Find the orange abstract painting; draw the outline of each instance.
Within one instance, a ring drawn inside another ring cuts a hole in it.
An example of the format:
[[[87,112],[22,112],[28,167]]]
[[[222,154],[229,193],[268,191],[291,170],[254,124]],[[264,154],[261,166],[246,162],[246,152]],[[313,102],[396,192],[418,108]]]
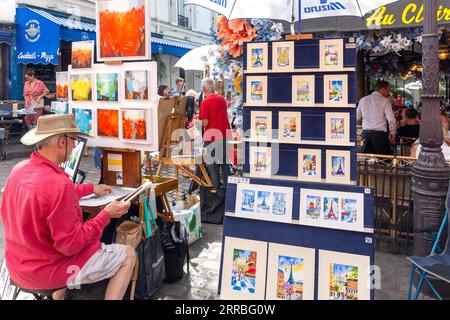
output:
[[[134,140],[147,140],[147,131],[146,110],[123,110],[122,113],[123,135],[123,139]]]
[[[77,42],[72,42],[72,68],[75,69],[88,68],[92,68],[93,61],[94,41],[81,41]]]
[[[98,21],[99,26],[98,35],[98,41],[99,59],[118,58],[139,58],[137,57],[147,58],[149,54],[149,48],[147,48],[148,39],[145,38],[150,35],[150,30],[147,30],[148,23],[146,23],[147,2],[144,0],[99,0],[97,5],[98,9]]]
[[[68,73],[66,72],[56,72],[56,98],[58,99],[67,100],[68,98]]]
[[[119,114],[118,110],[98,109],[97,112],[97,120],[98,136],[114,137],[117,138],[119,137]]]

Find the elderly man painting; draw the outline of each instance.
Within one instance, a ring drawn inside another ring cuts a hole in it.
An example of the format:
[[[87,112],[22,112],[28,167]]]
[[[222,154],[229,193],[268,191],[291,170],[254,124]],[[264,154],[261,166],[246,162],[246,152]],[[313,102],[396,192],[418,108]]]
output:
[[[67,285],[95,283],[110,278],[105,299],[122,299],[130,279],[135,260],[133,248],[120,245],[104,245],[99,240],[105,227],[109,224],[111,218],[119,218],[128,211],[130,204],[115,201],[106,206],[95,218],[83,223],[79,201],[80,197],[91,194],[103,195],[111,191],[110,187],[103,185],[74,185],[59,165],[68,160],[80,132],[76,125],[74,115],[51,115],[39,117],[37,126],[22,137],[21,142],[26,145],[36,145],[37,149],[29,159],[16,165],[8,178],[2,199],[1,214],[5,230],[5,258],[12,282],[27,290],[45,290],[53,293],[55,299],[63,298]]]

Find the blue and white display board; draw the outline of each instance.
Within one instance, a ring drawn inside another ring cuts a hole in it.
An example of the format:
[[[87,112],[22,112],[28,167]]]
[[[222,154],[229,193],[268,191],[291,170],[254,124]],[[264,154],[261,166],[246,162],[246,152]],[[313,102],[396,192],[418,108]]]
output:
[[[227,299],[338,300],[369,300],[374,298],[373,282],[374,248],[374,197],[372,189],[356,186],[357,174],[356,147],[356,46],[353,39],[335,39],[246,43],[244,53],[245,85],[244,128],[246,132],[244,178],[231,177],[228,184],[219,288],[220,298]]]

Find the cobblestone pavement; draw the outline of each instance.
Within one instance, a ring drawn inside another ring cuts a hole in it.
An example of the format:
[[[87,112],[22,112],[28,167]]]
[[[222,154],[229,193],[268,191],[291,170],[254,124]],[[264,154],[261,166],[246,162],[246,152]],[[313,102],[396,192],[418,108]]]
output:
[[[204,237],[190,246],[190,273],[185,275],[181,281],[177,283],[163,286],[154,298],[162,300],[188,300],[192,299],[201,300],[218,299],[217,291],[219,278],[220,260],[222,243],[222,226],[203,224],[203,233]],[[406,299],[410,267],[404,255],[395,255],[376,251],[376,264],[379,268],[381,276],[379,283],[380,287],[375,294],[375,299],[380,300],[401,300]],[[83,170],[88,172],[86,182],[98,183],[99,178],[99,172],[94,166],[94,161],[92,156],[82,159],[80,167]],[[7,178],[13,166],[20,161],[20,159],[12,160],[0,161],[0,188],[3,189]],[[4,235],[3,226],[0,219],[0,263],[3,259],[4,249]],[[189,182],[186,178],[182,178],[180,182],[180,191],[187,190]],[[175,194],[173,193],[168,197],[174,199]],[[429,299],[428,297],[421,296],[422,299]]]

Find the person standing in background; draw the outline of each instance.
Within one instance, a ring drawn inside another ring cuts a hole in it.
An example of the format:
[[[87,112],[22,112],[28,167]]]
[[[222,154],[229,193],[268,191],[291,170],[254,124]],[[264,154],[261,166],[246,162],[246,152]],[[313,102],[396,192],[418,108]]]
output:
[[[179,78],[176,79],[176,88],[175,88],[171,91],[171,95],[184,95],[185,93],[185,81],[184,79],[179,77]]]
[[[199,117],[205,130],[203,137],[204,144],[208,152],[212,159],[206,159],[208,170],[210,173],[212,182],[215,188],[220,188],[220,177],[219,168],[221,169],[224,188],[226,188],[230,172],[227,141],[231,136],[231,130],[228,118],[226,101],[224,97],[216,93],[214,80],[210,78],[204,78],[201,83],[204,99],[201,104]]]
[[[35,114],[27,114],[24,120],[28,130],[31,126],[35,126],[37,123],[37,119],[43,114],[44,106],[44,102],[43,98],[49,93],[49,89],[45,85],[44,83],[36,78],[35,71],[31,69],[27,69],[24,76],[25,80],[23,93],[24,95],[25,105],[27,112],[35,112]]]
[[[377,85],[376,90],[372,94],[365,97],[360,100],[357,110],[357,122],[363,121],[362,122],[364,145],[363,153],[371,154],[392,155],[392,150],[391,143],[394,143],[396,138],[396,121],[390,101],[391,92],[390,94],[391,87],[390,83],[386,81],[380,81]],[[388,129],[388,123],[389,125],[389,132]]]
[[[163,97],[161,98],[166,98],[170,96],[169,91],[169,87],[166,85],[160,85],[158,88],[158,96]]]

